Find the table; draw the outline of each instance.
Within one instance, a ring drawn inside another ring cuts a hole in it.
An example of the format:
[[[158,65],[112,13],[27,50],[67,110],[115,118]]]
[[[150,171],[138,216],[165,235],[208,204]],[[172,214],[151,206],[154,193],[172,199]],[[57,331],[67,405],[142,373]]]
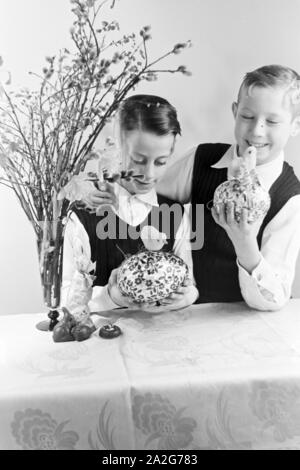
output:
[[[101,339],[96,333],[86,342],[54,343],[51,333],[39,332],[34,326],[45,314],[0,316],[0,449],[105,449],[109,450],[138,449],[186,450],[213,449],[300,449],[300,300],[294,299],[280,312],[262,312],[251,310],[243,303],[198,305],[176,312],[168,312],[155,316],[138,312],[115,312],[115,318],[124,335],[112,340]],[[105,323],[107,319],[99,317],[99,321]]]

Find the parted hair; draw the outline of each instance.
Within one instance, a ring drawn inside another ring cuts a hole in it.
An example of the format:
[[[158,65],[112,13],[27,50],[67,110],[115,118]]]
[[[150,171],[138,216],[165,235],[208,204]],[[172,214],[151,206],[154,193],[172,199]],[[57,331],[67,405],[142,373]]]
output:
[[[125,131],[140,130],[149,132],[161,136],[173,133],[174,135],[181,134],[181,128],[177,116],[176,109],[165,99],[158,96],[145,94],[138,94],[125,99],[121,104],[118,111],[120,130]]]

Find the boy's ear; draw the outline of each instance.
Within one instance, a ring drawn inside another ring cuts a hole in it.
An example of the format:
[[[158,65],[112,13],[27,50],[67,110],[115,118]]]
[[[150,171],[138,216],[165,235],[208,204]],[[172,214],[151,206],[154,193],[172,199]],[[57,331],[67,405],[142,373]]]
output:
[[[238,106],[238,103],[237,102],[233,102],[232,105],[232,110],[234,118],[236,118]]]
[[[292,127],[290,135],[293,137],[294,137],[299,134],[300,130],[300,116],[296,116],[293,121],[292,123]]]

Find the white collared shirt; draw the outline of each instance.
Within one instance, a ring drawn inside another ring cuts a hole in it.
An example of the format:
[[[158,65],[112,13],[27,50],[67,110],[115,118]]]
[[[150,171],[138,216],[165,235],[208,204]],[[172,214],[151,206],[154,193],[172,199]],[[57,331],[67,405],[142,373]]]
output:
[[[75,213],[71,213],[67,222],[64,239],[63,266],[62,299],[61,305],[68,305],[68,292],[76,269],[75,254],[75,249],[76,243],[81,245],[86,256],[91,259],[91,249],[87,232]],[[158,206],[157,194],[154,188],[149,193],[132,195],[125,188],[114,182],[114,188],[118,204],[118,209],[114,211],[120,218],[128,224],[135,227],[143,222],[154,206]],[[175,236],[175,241],[173,249],[175,254],[182,258],[188,266],[191,275],[193,278],[193,264],[190,246],[190,238],[189,205],[186,204],[181,223]],[[95,286],[93,289],[92,299],[89,303],[89,307],[91,312],[114,309],[119,307],[111,299],[108,293],[107,286]],[[193,302],[196,300],[198,294],[196,287],[195,289]]]
[[[241,292],[244,299],[250,307],[261,310],[274,310],[282,308],[290,298],[292,285],[295,273],[295,267],[300,245],[300,195],[296,195],[290,198],[287,202],[265,228],[263,234],[261,248],[261,260],[257,267],[249,274],[237,261]],[[184,203],[190,202],[192,185],[193,170],[196,147],[188,152],[167,169],[165,175],[160,181],[157,187],[157,191],[162,194]],[[283,170],[284,156],[283,151],[275,160],[255,167],[261,183],[268,191]],[[211,167],[216,168],[227,168],[232,158],[237,158],[236,147],[232,145],[219,161]]]

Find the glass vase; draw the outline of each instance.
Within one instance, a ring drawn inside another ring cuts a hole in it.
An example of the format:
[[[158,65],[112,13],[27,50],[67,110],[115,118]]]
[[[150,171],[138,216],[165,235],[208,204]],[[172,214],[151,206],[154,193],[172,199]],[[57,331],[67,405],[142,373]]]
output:
[[[42,227],[41,234],[37,242],[39,261],[40,272],[44,303],[49,310],[48,315],[49,319],[38,323],[37,328],[44,331],[52,331],[54,327],[58,322],[60,301],[61,301],[62,269],[64,232],[64,226],[62,220],[58,219],[59,220],[52,221],[46,220],[42,222],[41,229]]]

